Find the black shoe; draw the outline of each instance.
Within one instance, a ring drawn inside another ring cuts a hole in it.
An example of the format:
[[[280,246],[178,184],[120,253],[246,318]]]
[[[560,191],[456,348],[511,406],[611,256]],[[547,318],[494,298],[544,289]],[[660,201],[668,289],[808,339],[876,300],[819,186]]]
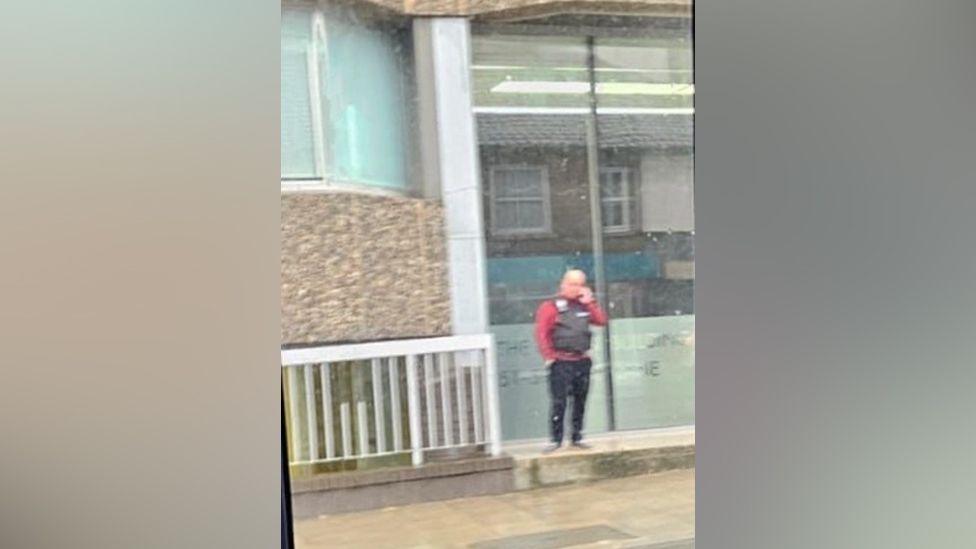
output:
[[[542,454],[549,454],[557,450],[561,447],[561,443],[551,443],[543,448],[542,450]]]
[[[581,441],[575,441],[571,443],[573,447],[582,450],[588,450],[592,448],[592,446]]]

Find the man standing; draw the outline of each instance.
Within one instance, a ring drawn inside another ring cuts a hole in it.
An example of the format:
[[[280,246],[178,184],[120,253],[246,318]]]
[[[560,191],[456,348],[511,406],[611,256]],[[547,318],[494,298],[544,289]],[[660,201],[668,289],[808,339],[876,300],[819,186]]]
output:
[[[582,440],[582,427],[592,361],[588,355],[591,339],[590,325],[604,326],[607,322],[607,316],[594,299],[592,291],[586,285],[586,274],[579,270],[570,270],[563,276],[557,296],[542,303],[536,312],[535,336],[541,354],[547,367],[551,400],[550,429],[552,443],[544,449],[544,454],[554,451],[562,445],[566,403],[568,394],[573,395],[572,426],[572,446],[583,449],[589,448]]]

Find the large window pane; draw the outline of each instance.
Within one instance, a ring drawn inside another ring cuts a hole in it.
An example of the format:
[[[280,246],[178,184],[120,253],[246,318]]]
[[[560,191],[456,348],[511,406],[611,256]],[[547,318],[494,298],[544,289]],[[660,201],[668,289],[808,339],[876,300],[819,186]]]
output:
[[[541,19],[516,27],[479,27],[474,38],[474,89],[481,155],[491,227],[487,239],[491,324],[498,341],[504,432],[506,439],[546,436],[547,381],[531,335],[533,314],[540,302],[554,295],[561,274],[571,266],[584,269],[611,318],[610,330],[596,330],[591,354],[594,361],[585,430],[591,434],[610,427],[607,404],[611,402],[616,429],[659,427],[694,423],[694,221],[692,205],[692,140],[694,93],[691,60],[691,33],[688,19],[584,16],[565,26]],[[509,170],[502,175],[500,166],[544,166],[546,174],[545,200],[529,201],[532,186],[521,180],[526,171]],[[541,209],[549,218],[549,230],[534,232]]]
[[[555,295],[562,273],[570,267],[584,268],[592,277],[594,233],[591,226],[586,123],[588,78],[586,39],[562,28],[539,26],[539,34],[523,35],[489,28],[477,29],[473,37],[475,101],[488,220],[487,253],[491,329],[498,344],[503,435],[508,440],[547,437],[549,400],[545,367],[533,339],[533,319],[540,302]],[[589,434],[607,430],[606,393],[598,332],[585,428]],[[508,209],[514,203],[514,214]]]
[[[409,184],[408,151],[412,90],[409,21],[388,17],[357,7],[323,3],[318,6],[282,8],[281,95],[281,174],[283,180],[309,180],[314,183],[377,187],[406,191]]]
[[[694,424],[694,253],[693,178],[693,81],[691,77],[691,32],[686,20],[663,20],[640,31],[643,36],[607,37],[595,39],[596,82],[601,165],[623,168],[601,178],[604,188],[604,246],[609,257],[621,255],[643,256],[652,259],[655,269],[639,272],[618,261],[606,261],[611,318],[610,337],[616,427],[622,429]],[[625,203],[612,198],[625,195],[621,185],[633,186],[634,207],[625,215]]]
[[[287,9],[281,12],[281,71],[280,75],[281,97],[281,173],[283,178],[296,177],[316,177],[316,173],[311,108],[308,64],[312,36],[311,29],[312,10]]]
[[[336,181],[366,184],[384,187],[405,188],[407,184],[405,153],[405,85],[403,71],[407,57],[403,32],[391,26],[368,27],[339,12],[330,12],[327,21],[327,45],[326,80],[323,91],[328,110],[326,128],[330,153],[327,174]]]

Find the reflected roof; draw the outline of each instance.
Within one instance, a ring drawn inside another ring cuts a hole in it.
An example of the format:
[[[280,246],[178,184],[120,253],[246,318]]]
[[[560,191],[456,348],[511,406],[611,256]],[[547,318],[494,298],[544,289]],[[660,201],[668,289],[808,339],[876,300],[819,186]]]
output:
[[[477,114],[479,141],[480,145],[537,146],[541,145],[558,146],[586,145],[586,114],[570,114],[488,113],[482,112]],[[608,147],[660,148],[693,147],[693,122],[691,114],[600,114],[599,119],[599,140],[601,148]]]

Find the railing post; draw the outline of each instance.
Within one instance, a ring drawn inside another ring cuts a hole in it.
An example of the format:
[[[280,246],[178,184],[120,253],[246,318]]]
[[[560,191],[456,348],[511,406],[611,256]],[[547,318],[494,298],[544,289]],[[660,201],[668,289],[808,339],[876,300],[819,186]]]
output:
[[[412,354],[406,356],[408,399],[408,413],[411,444],[412,464],[417,467],[423,463],[423,446],[421,420],[420,395],[417,365],[417,356]]]
[[[425,379],[425,390],[427,417],[428,441],[429,447],[437,447],[438,443],[437,420],[434,385],[433,380],[434,376],[433,371],[433,360],[434,354],[423,354],[424,373]]]
[[[329,362],[322,363],[320,373],[321,379],[324,425],[325,442],[326,452],[326,458],[330,460],[335,457],[334,428],[334,422],[332,410],[331,366]]]
[[[487,362],[486,358],[480,353],[475,353],[476,360],[470,370],[471,374],[471,382],[472,404],[474,423],[474,443],[479,444],[485,442],[484,431],[485,422],[483,417],[485,407],[483,403],[484,398],[484,382],[486,367],[482,364]]]
[[[287,367],[285,368],[289,397],[289,406],[290,416],[289,418],[291,430],[292,453],[290,457],[291,461],[301,461],[300,452],[301,448],[299,410],[298,400],[297,373],[297,367]]]
[[[401,408],[400,401],[400,393],[399,368],[395,357],[388,358],[388,363],[390,386],[390,415],[392,423],[393,449],[396,453],[402,450]]]
[[[373,394],[374,413],[377,453],[384,453],[386,450],[385,433],[385,418],[383,396],[383,389],[381,365],[382,358],[374,358],[371,362],[372,371],[371,375]]]
[[[303,367],[304,373],[307,427],[309,446],[309,460],[314,461],[319,459],[318,444],[318,429],[314,382],[314,365],[308,364]]]
[[[342,441],[343,455],[344,458],[351,458],[353,455],[350,420],[350,405],[347,401],[340,404],[340,417]]]
[[[489,451],[492,456],[499,456],[501,452],[501,427],[499,397],[498,379],[494,336],[490,333],[487,337],[488,341],[485,349],[486,365],[485,373],[486,377],[486,399],[488,419],[488,433]]]

